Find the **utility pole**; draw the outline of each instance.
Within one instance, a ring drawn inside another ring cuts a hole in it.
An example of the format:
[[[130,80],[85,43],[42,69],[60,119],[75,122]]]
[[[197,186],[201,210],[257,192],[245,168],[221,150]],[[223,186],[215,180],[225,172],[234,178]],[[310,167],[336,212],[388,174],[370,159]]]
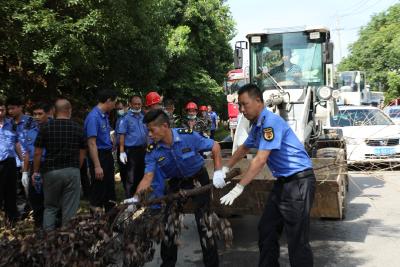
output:
[[[335,29],[337,32],[338,39],[339,53],[340,61],[342,58],[342,53],[341,38],[340,31],[344,29],[342,28],[340,28],[340,16],[338,15],[336,15],[336,29]]]

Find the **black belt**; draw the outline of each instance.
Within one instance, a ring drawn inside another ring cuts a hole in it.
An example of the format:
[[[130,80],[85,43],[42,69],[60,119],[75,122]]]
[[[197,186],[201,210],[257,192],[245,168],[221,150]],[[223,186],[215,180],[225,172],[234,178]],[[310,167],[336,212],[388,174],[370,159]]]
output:
[[[285,177],[277,177],[277,182],[283,183],[287,183],[292,181],[306,178],[314,173],[313,169],[308,169],[301,171],[289,176]]]
[[[202,166],[199,171],[197,171],[194,175],[186,177],[173,177],[168,179],[170,180],[174,180],[185,181],[189,181],[199,177],[199,174],[200,176],[202,172],[207,171],[205,167],[203,166]]]
[[[98,153],[108,153],[112,152],[112,149],[98,149]]]
[[[145,145],[140,145],[142,146],[125,146],[125,149],[142,149],[146,147]]]

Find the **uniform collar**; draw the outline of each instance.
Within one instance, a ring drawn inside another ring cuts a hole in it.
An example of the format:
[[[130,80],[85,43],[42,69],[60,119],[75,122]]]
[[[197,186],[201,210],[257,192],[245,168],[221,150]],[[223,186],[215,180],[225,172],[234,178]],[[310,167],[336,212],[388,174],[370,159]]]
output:
[[[145,116],[140,112],[138,113],[134,113],[132,110],[128,110],[128,114],[129,114],[133,117],[137,118],[141,118]]]
[[[24,114],[21,116],[21,120],[16,124],[20,125],[18,124],[24,124],[29,118],[30,117]],[[15,119],[12,120],[15,122]]]
[[[173,138],[173,142],[171,146],[172,147],[175,143],[180,142],[181,142],[181,136],[180,138],[178,131],[177,133],[177,129],[173,128],[172,130],[171,128]],[[169,148],[166,144],[162,142],[158,142],[157,144],[159,148],[160,147]]]
[[[268,115],[268,109],[266,108],[264,108],[260,114],[257,120],[257,125],[256,123],[257,127],[258,127],[262,126],[264,122]]]
[[[4,120],[3,127],[7,125],[12,123],[12,119],[5,117]]]
[[[108,115],[106,113],[101,110],[98,106],[94,106],[96,107],[94,108],[99,115],[103,118],[104,118]]]

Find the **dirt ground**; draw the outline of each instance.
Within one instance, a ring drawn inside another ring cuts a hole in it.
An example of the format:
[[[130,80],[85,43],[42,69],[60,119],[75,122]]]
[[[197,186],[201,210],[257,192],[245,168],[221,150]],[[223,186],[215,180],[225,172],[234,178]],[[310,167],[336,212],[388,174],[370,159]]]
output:
[[[347,212],[346,217],[343,221],[314,219],[311,224],[311,245],[313,249],[315,266],[366,266],[370,267],[381,266],[388,267],[400,266],[399,254],[400,246],[400,172],[388,172],[356,173],[352,172],[350,176],[350,183],[347,204]],[[259,256],[257,242],[257,228],[258,217],[253,216],[231,218],[234,234],[234,243],[232,248],[228,249],[220,248],[220,266],[257,266]],[[177,266],[202,266],[202,255],[194,220],[193,215],[186,215],[185,222],[189,229],[183,231],[182,244],[179,249]],[[289,266],[288,255],[285,240],[282,236],[281,245],[281,266]],[[157,250],[154,260],[145,267],[160,266],[161,261]]]

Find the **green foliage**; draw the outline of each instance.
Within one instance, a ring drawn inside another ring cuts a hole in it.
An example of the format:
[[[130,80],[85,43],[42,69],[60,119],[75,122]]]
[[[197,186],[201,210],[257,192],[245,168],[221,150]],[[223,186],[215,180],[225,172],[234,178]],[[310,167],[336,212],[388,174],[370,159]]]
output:
[[[385,93],[385,96],[386,102],[390,102],[391,99],[395,99],[399,97],[400,95],[400,76],[397,72],[393,71],[389,72],[388,73],[388,89]]]
[[[340,71],[349,70],[362,70],[367,72],[368,79],[373,90],[382,90],[387,91],[386,96],[391,98],[400,96],[397,70],[399,70],[400,62],[400,4],[394,4],[387,11],[374,15],[368,25],[364,27],[360,30],[359,39],[350,46],[350,55],[341,62],[338,68]]]
[[[123,0],[0,0],[0,34],[6,38],[0,38],[0,94],[19,94],[34,100],[46,98],[50,99],[62,94],[73,99],[74,103],[86,107],[95,103],[96,88],[114,88],[126,97],[134,92],[144,94],[150,90],[156,90],[177,101],[178,106],[190,100],[195,100],[202,104],[213,104],[223,111],[224,96],[222,90],[223,79],[230,67],[232,60],[232,52],[228,42],[233,36],[234,23],[227,6],[221,0],[137,0],[133,1]]]

